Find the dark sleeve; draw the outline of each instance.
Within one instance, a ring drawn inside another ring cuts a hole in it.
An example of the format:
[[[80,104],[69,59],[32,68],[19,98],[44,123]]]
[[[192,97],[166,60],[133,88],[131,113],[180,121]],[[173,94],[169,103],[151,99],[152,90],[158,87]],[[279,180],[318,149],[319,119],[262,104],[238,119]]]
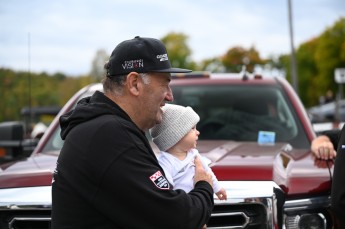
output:
[[[342,128],[340,136],[337,149],[337,155],[335,160],[333,178],[331,194],[331,206],[333,211],[335,215],[338,219],[345,227],[345,171],[345,132],[344,127]]]
[[[115,162],[109,168],[103,180],[100,188],[94,202],[98,209],[104,213],[110,219],[114,221],[114,224],[118,224],[125,228],[157,228],[174,229],[178,228],[195,229],[201,228],[209,219],[213,206],[213,191],[211,186],[206,182],[198,182],[193,190],[188,194],[181,190],[174,190],[161,184],[168,183],[161,168],[154,161],[147,157],[147,152],[132,148],[131,150],[127,151]]]
[[[200,228],[206,223],[207,223],[211,215],[214,203],[213,194],[213,190],[210,184],[205,181],[200,181],[195,184],[195,188],[188,193],[188,195],[193,199],[202,200],[204,200],[194,205],[197,207],[204,209],[200,211],[202,214],[201,218],[204,223],[202,223]],[[189,224],[187,228],[196,228],[196,222],[191,221],[190,226]],[[189,218],[197,217],[201,217],[197,215],[196,214],[195,216],[193,211]],[[211,204],[213,206],[210,208]]]

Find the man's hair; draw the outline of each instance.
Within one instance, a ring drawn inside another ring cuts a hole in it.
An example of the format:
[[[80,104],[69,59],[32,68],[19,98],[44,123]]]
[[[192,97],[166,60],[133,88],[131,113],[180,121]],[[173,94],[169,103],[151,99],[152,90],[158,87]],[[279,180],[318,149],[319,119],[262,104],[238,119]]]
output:
[[[106,75],[102,81],[103,87],[103,89],[105,93],[109,92],[115,95],[116,96],[121,96],[123,93],[123,88],[125,84],[127,76],[127,74],[126,75],[122,75],[111,77],[107,77]],[[150,83],[149,74],[147,73],[139,73],[139,75],[142,79],[144,83],[144,84],[148,85]]]

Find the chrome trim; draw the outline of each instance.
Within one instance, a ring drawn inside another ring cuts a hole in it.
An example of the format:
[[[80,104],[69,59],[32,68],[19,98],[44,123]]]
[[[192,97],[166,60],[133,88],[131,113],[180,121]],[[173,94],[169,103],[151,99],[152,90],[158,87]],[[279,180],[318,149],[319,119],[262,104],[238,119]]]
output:
[[[320,208],[325,208],[330,206],[330,196],[322,196],[320,197],[315,197],[302,199],[294,200],[289,200],[285,201],[284,207],[284,211],[286,212],[290,212],[302,210]]]
[[[326,217],[321,213],[318,213],[319,217],[323,220],[323,223],[324,229],[326,229],[327,223]]]
[[[19,209],[27,209],[25,210],[34,209],[51,208],[51,186],[40,186],[38,187],[32,187],[16,188],[0,189],[0,210]]]
[[[270,197],[274,194],[273,189],[274,188],[280,189],[280,188],[275,182],[271,181],[220,181],[220,186],[222,186],[228,193],[231,198],[226,201],[227,202],[232,202],[232,199],[234,199],[236,203],[240,200],[244,200],[247,202],[258,202],[254,200],[257,198],[266,197]],[[216,196],[214,197],[218,200]],[[225,201],[220,201],[223,202]]]
[[[13,224],[17,221],[51,221],[51,217],[39,217],[35,218],[29,217],[15,217],[9,222],[8,226],[9,224],[9,229],[16,229],[13,226]]]
[[[245,221],[241,226],[235,226],[219,227],[208,227],[208,229],[242,229],[246,227],[249,223],[250,221],[250,217],[249,217],[245,214],[242,212],[235,212],[233,213],[219,213],[211,214],[211,217],[229,216],[234,216],[239,215],[243,216],[243,217]]]
[[[274,192],[274,189],[282,190],[272,181],[220,181],[221,185],[226,191],[228,196],[228,200],[219,200],[215,194],[214,199],[215,205],[230,205],[235,204],[239,205],[248,204],[260,204],[265,210],[267,228],[274,229],[278,225],[277,214],[277,198]],[[20,210],[24,209],[29,210],[51,209],[51,186],[43,186],[39,187],[12,188],[8,189],[0,189],[0,210]],[[245,221],[240,225],[231,225],[220,227],[208,227],[209,229],[234,228],[240,229],[250,226],[251,218],[243,212],[235,212],[227,212],[213,213],[211,217],[221,217],[241,215]]]
[[[275,182],[271,181],[220,181],[220,185],[226,190],[228,198],[227,200],[219,200],[216,195],[214,195],[215,201],[215,205],[224,205],[235,204],[252,203],[261,204],[266,210],[266,216],[267,214],[266,222],[269,228],[274,229],[278,225],[277,212],[278,211],[276,203],[277,201],[276,196],[274,192],[274,188],[282,190]],[[233,228],[244,228],[239,225],[235,227],[234,226],[222,227],[207,227],[210,229]],[[250,222],[250,216],[248,220]]]

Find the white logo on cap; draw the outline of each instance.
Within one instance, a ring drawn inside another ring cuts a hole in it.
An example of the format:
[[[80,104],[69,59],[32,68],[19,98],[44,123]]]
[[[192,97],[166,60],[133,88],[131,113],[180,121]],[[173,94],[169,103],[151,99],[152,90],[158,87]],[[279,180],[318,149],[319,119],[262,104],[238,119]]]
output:
[[[161,61],[167,61],[168,59],[168,55],[166,54],[160,54],[162,55],[158,55],[155,57]]]
[[[144,63],[143,59],[139,59],[137,60],[133,60],[125,61],[122,65],[123,69],[128,69],[139,68],[144,67]]]

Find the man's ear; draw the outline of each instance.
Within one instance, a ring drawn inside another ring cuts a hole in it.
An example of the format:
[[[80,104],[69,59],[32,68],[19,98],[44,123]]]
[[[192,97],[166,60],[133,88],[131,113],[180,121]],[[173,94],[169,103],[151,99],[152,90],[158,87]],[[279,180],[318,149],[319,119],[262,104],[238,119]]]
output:
[[[137,96],[138,94],[139,96],[139,91],[141,84],[141,82],[139,74],[135,72],[132,72],[127,75],[127,87],[130,93]]]

